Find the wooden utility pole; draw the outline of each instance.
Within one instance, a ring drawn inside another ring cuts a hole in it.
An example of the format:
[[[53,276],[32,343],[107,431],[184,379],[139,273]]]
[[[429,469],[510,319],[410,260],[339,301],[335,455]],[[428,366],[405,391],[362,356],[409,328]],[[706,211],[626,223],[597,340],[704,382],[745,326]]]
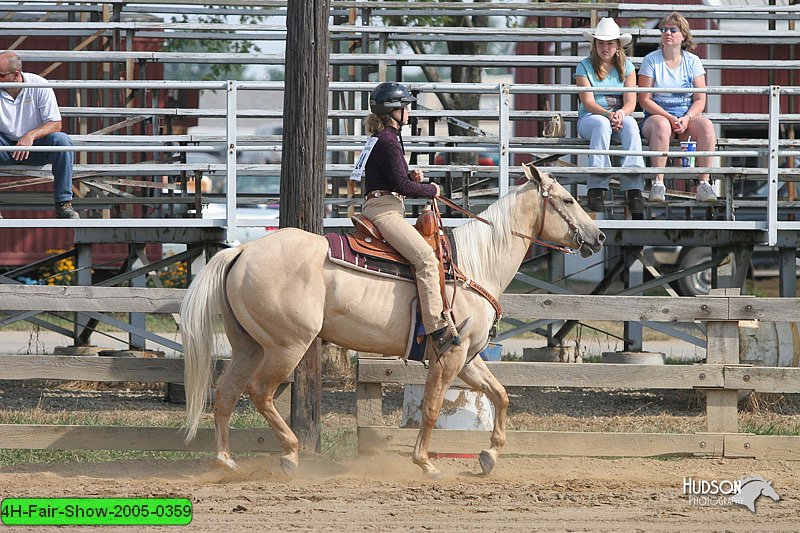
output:
[[[321,234],[323,230],[328,92],[329,38],[328,23],[331,0],[289,0],[287,10],[287,28],[285,61],[284,130],[282,153],[280,227],[297,227],[310,232]],[[321,366],[320,362],[321,342],[317,338],[296,368],[292,386],[291,427],[297,436],[302,450],[320,451]]]

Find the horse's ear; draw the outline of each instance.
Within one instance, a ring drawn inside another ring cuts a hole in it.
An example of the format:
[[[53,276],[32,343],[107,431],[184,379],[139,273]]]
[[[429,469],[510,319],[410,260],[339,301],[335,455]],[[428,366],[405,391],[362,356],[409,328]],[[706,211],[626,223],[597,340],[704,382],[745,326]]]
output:
[[[545,189],[548,189],[552,183],[553,179],[549,174],[543,172],[533,163],[523,163],[523,169],[525,174],[529,181]]]
[[[523,163],[523,168],[525,175],[529,181],[540,184],[543,182],[544,174],[532,163]]]

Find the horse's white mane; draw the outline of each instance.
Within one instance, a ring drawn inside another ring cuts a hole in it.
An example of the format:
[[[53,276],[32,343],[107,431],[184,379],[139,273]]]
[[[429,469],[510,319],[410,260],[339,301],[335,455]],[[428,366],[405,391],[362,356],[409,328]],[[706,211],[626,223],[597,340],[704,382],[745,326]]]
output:
[[[498,258],[503,261],[502,253],[508,250],[510,240],[512,236],[513,209],[516,202],[518,189],[514,189],[487,208],[480,216],[491,222],[491,226],[476,220],[472,220],[460,227],[454,229],[453,234],[456,249],[458,266],[469,278],[489,284],[495,280],[498,270],[492,262]]]

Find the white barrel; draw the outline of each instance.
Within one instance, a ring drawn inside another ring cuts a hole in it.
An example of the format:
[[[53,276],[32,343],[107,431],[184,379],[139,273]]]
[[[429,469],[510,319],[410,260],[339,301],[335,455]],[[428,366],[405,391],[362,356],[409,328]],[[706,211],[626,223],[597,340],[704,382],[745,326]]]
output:
[[[456,387],[449,389],[445,396],[445,400],[438,419],[434,427],[436,429],[477,430],[489,430],[493,429],[494,413],[494,406],[484,393]],[[401,427],[419,427],[422,419],[421,408],[424,392],[424,385],[411,384],[404,387],[403,413]]]
[[[739,329],[740,351],[740,362],[744,364],[750,364],[758,366],[781,367],[800,367],[800,329],[797,323],[789,322],[747,321],[749,322],[740,322]]]

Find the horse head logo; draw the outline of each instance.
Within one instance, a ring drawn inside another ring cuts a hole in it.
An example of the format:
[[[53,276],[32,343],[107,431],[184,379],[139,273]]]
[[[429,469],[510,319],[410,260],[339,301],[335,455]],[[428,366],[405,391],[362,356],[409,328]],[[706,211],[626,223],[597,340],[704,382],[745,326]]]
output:
[[[769,497],[774,501],[780,500],[780,497],[772,486],[772,482],[766,480],[760,476],[748,476],[737,480],[741,487],[739,494],[731,496],[731,502],[740,505],[747,507],[751,512],[755,513],[755,503],[761,495]]]

